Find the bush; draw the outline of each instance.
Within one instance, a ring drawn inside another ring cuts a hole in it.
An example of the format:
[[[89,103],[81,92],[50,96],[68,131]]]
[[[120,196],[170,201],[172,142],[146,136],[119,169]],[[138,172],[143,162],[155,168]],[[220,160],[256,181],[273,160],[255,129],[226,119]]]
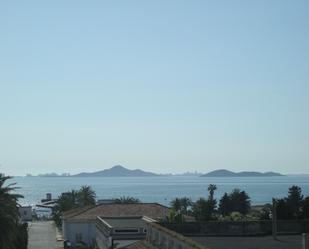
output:
[[[206,200],[205,198],[201,198],[195,202],[192,209],[194,215],[197,221],[205,221],[214,219],[214,209],[212,200]]]
[[[248,195],[245,191],[240,191],[239,189],[235,189],[229,194],[225,193],[221,199],[219,205],[219,212],[223,215],[227,215],[232,213],[233,212],[238,212],[242,214],[247,214],[251,208],[250,199]]]
[[[280,219],[297,219],[301,218],[308,217],[309,205],[309,200],[306,200],[308,197],[304,200],[304,198],[301,192],[301,188],[297,186],[294,185],[289,188],[288,192],[288,196],[285,198],[277,200],[277,218]]]

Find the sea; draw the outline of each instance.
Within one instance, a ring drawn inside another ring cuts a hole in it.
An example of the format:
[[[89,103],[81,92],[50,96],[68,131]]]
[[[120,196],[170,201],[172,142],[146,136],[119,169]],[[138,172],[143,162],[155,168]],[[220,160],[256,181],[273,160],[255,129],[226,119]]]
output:
[[[18,193],[22,194],[24,198],[20,200],[20,204],[34,206],[46,197],[46,193],[51,193],[53,198],[57,198],[62,192],[73,190],[78,190],[82,185],[90,185],[96,193],[98,199],[111,199],[123,196],[131,196],[139,199],[144,202],[156,202],[168,206],[175,197],[189,197],[194,201],[201,197],[207,198],[208,194],[207,188],[209,184],[214,184],[218,187],[215,193],[215,197],[219,200],[225,192],[230,192],[235,188],[246,191],[250,197],[251,205],[259,205],[272,202],[272,198],[282,198],[287,196],[288,188],[293,185],[301,187],[304,196],[309,196],[309,176],[250,177],[210,177],[188,176],[158,176],[154,177],[15,177],[10,181],[16,183]]]

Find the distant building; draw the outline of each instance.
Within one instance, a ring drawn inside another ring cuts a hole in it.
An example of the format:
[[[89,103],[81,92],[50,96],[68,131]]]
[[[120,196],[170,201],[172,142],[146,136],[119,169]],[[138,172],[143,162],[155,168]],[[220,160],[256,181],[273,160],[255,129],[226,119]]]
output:
[[[49,202],[52,201],[52,194],[50,193],[46,193],[46,197],[47,198],[41,199],[41,203]]]
[[[139,216],[137,217],[123,217],[119,218],[111,217],[113,218],[107,217],[97,217],[96,224],[96,238],[97,246],[101,249],[118,248],[122,248],[129,245],[146,238],[147,228],[147,223],[156,221],[146,216]]]
[[[71,242],[73,247],[82,242],[88,245],[93,245],[96,241],[96,221],[98,216],[101,217],[117,218],[128,217],[146,216],[154,220],[158,220],[165,219],[168,215],[170,209],[160,204],[154,203],[123,204],[117,204],[114,203],[110,204],[103,204],[94,206],[90,206],[74,209],[63,213],[62,226],[64,240],[67,240]]]
[[[32,219],[32,207],[30,206],[22,206],[20,207],[19,208],[19,212],[21,220],[22,221],[31,221]]]

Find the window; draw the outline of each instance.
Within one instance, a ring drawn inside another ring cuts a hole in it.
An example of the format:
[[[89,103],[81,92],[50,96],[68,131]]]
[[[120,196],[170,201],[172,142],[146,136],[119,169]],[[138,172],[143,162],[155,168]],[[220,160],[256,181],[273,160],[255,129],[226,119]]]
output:
[[[128,229],[114,229],[114,233],[119,233],[128,234],[132,233],[134,234],[139,233],[139,230],[137,229],[132,229],[126,228]]]
[[[78,243],[82,242],[82,234],[80,233],[76,233],[76,242]]]

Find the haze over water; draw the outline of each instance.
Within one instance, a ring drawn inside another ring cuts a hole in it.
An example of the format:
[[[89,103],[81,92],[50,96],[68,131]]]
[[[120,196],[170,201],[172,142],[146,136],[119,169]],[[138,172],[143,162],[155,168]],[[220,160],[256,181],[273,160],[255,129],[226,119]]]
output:
[[[234,188],[239,188],[246,191],[251,198],[252,204],[263,204],[271,201],[273,197],[278,198],[286,197],[289,186],[295,184],[301,187],[304,195],[309,195],[309,176],[259,177],[226,177],[222,178],[212,177],[182,176],[166,176],[162,177],[68,177],[16,177],[12,180],[18,183],[21,188],[20,191],[25,197],[21,203],[32,205],[38,203],[49,192],[53,194],[53,197],[57,197],[60,193],[74,189],[79,189],[81,185],[90,185],[96,192],[98,199],[103,199],[116,198],[122,196],[131,196],[136,197],[145,202],[157,202],[166,205],[174,198],[186,196],[191,197],[193,201],[200,197],[208,197],[207,186],[210,184],[216,184],[218,189],[215,193],[215,197],[219,199],[226,192],[230,192]]]

